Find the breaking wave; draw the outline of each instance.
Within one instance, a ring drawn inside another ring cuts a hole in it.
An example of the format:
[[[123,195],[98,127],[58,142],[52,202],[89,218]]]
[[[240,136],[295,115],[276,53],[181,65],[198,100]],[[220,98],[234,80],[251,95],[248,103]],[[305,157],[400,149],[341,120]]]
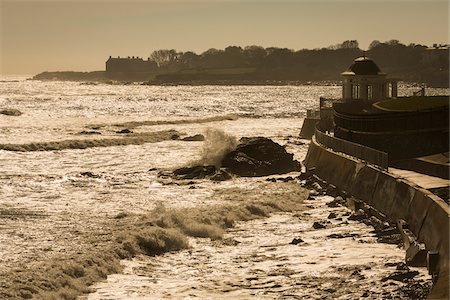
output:
[[[232,228],[237,221],[246,221],[266,217],[275,212],[301,210],[308,192],[297,184],[283,183],[280,190],[276,189],[272,190],[263,184],[258,190],[265,190],[264,194],[239,188],[231,188],[221,191],[217,191],[212,197],[228,202],[222,205],[206,206],[199,208],[190,208],[170,209],[161,204],[148,214],[140,216],[123,213],[108,221],[108,225],[101,229],[102,234],[90,232],[88,237],[84,237],[86,246],[84,250],[75,254],[61,253],[57,260],[49,260],[24,266],[20,269],[11,269],[0,276],[4,281],[0,290],[0,299],[30,298],[37,299],[76,299],[79,295],[90,292],[89,286],[98,281],[106,279],[108,274],[119,273],[123,268],[119,260],[129,259],[137,255],[146,255],[153,256],[189,248],[188,237],[200,237],[221,240],[227,228]],[[82,240],[80,235],[77,240]]]
[[[201,158],[198,160],[192,162],[189,164],[193,166],[198,165],[214,165],[219,168],[222,160],[225,155],[235,149],[238,143],[237,139],[233,136],[227,134],[221,130],[212,128],[208,128],[205,133],[205,140],[200,154]]]
[[[112,126],[120,127],[135,128],[141,126],[147,126],[166,125],[189,124],[216,122],[220,121],[233,120],[237,120],[239,116],[232,114],[228,114],[230,115],[217,116],[205,118],[186,119],[172,120],[158,120],[138,121],[134,121],[119,123],[112,124]],[[101,127],[107,125],[102,125],[92,125],[95,127]]]
[[[54,150],[77,149],[83,149],[97,147],[122,146],[129,145],[141,145],[147,143],[153,143],[172,139],[178,132],[174,130],[145,133],[137,133],[119,138],[88,139],[75,139],[58,141],[30,143],[26,144],[0,144],[0,150],[24,152],[35,151],[49,151]]]

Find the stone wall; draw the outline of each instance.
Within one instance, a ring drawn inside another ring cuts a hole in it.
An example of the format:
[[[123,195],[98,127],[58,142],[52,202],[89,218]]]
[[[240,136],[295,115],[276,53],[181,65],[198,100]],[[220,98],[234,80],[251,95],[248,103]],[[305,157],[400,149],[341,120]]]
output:
[[[439,261],[438,266],[440,271],[448,272],[449,262],[449,224],[450,210],[448,205],[441,199],[430,192],[394,175],[345,155],[333,152],[319,145],[313,137],[304,162],[307,168],[315,168],[315,173],[321,178],[369,204],[393,220],[402,219],[408,223],[410,229],[420,241],[424,243],[428,250],[439,252]]]

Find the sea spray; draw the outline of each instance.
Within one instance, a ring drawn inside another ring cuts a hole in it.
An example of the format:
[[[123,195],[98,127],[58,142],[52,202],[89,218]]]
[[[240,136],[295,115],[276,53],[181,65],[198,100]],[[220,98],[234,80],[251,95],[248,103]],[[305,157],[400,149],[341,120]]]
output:
[[[220,168],[223,157],[228,153],[234,150],[238,144],[237,139],[233,136],[229,135],[223,131],[215,128],[207,128],[205,134],[205,140],[202,147],[200,157],[202,157],[198,160],[191,162],[190,166],[203,165],[213,165],[217,167],[215,168]]]

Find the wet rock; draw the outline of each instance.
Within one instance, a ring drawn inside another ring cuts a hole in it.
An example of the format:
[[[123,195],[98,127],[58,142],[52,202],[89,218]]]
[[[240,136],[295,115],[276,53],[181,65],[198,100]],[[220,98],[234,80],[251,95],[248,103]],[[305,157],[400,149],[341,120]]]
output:
[[[334,233],[336,234],[331,234],[326,237],[329,238],[340,239],[342,238],[355,237],[359,236],[358,234],[354,233]]]
[[[98,175],[97,175],[91,172],[87,171],[88,172],[81,172],[80,175],[83,176],[93,178],[99,178],[102,176]]]
[[[251,177],[260,176],[264,176],[276,174],[282,174],[294,171],[300,171],[301,167],[300,162],[293,160],[293,154],[287,153],[284,147],[267,138],[261,137],[256,137],[254,138],[242,138],[236,149],[225,156],[222,161],[222,166],[227,168],[232,173],[241,176]]]
[[[213,181],[223,181],[230,180],[232,178],[231,174],[224,169],[221,169],[213,175],[210,179]]]
[[[332,212],[328,215],[328,217],[326,218],[331,219],[335,219],[337,217],[336,213]]]
[[[22,112],[16,109],[2,109],[4,110],[0,110],[0,114],[6,115],[9,116],[18,116],[22,115]]]
[[[280,181],[285,182],[289,182],[294,180],[295,179],[291,176],[290,176],[283,178],[279,178]]]
[[[384,266],[389,267],[394,267],[398,265],[398,263],[392,262],[388,262],[384,264]]]
[[[304,242],[305,241],[300,238],[294,238],[290,243],[290,244],[295,245],[299,244]]]
[[[398,234],[399,232],[397,227],[391,227],[389,228],[384,229],[380,231],[379,231],[376,233],[378,237],[394,235],[392,234]]]
[[[314,190],[310,190],[308,195],[307,200],[314,200],[318,195],[319,197],[319,193],[318,192]]]
[[[103,133],[96,131],[82,131],[80,132],[79,133],[79,134],[84,135],[100,135]]]
[[[116,133],[122,134],[126,134],[133,133],[133,131],[129,129],[126,128],[119,131],[116,131]]]
[[[315,181],[312,185],[312,186],[314,189],[315,190],[318,192],[321,192],[322,190],[322,189],[321,185],[316,182]]]
[[[408,299],[427,299],[429,294],[431,290],[431,283],[428,282],[424,283],[413,282],[409,282],[404,286],[400,287],[397,291],[400,295],[401,296],[397,298]]]
[[[369,223],[376,231],[380,231],[386,228],[386,224],[380,220],[376,217],[375,216],[371,216],[369,219]],[[387,226],[389,226],[388,224]]]
[[[358,221],[362,221],[368,218],[364,211],[360,210],[359,209],[356,213],[352,213],[348,218],[348,220]]]
[[[197,134],[193,136],[189,136],[182,139],[184,141],[204,141],[205,139],[205,137],[201,134]]]
[[[377,238],[377,242],[382,243],[390,244],[395,245],[401,245],[403,244],[403,240],[400,234],[391,234],[393,235],[389,235],[380,237]]]
[[[381,280],[383,282],[388,280],[392,280],[397,281],[404,282],[408,280],[413,278],[419,274],[419,272],[417,271],[397,271],[386,277]]]
[[[333,201],[329,201],[331,202],[327,202],[326,205],[331,208],[335,208],[340,206],[337,202]]]
[[[326,224],[325,226],[324,222],[314,222],[312,227],[315,229],[322,229],[326,228]]]
[[[216,173],[216,167],[211,165],[207,165],[209,166],[203,166],[185,167],[177,169],[173,172],[174,177],[177,179],[203,179],[207,177],[212,176]]]

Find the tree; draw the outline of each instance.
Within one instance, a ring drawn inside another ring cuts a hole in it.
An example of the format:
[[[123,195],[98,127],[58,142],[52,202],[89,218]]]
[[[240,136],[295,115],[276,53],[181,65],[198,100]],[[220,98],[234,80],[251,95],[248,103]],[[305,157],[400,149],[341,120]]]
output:
[[[251,66],[257,66],[261,64],[264,59],[267,55],[266,51],[263,47],[259,46],[251,45],[253,46],[248,46],[244,48],[243,53],[244,59],[247,64]]]
[[[176,52],[177,51],[173,49],[167,50],[169,49],[163,49],[161,50],[157,50],[152,52],[149,57],[150,59],[155,61],[160,67],[163,66],[170,64],[176,61],[178,58],[180,54]]]
[[[380,45],[382,43],[378,40],[374,40],[370,43],[369,47],[369,51],[370,50]]]
[[[340,46],[340,48],[345,49],[358,49],[359,47],[359,42],[356,40],[345,40]]]

